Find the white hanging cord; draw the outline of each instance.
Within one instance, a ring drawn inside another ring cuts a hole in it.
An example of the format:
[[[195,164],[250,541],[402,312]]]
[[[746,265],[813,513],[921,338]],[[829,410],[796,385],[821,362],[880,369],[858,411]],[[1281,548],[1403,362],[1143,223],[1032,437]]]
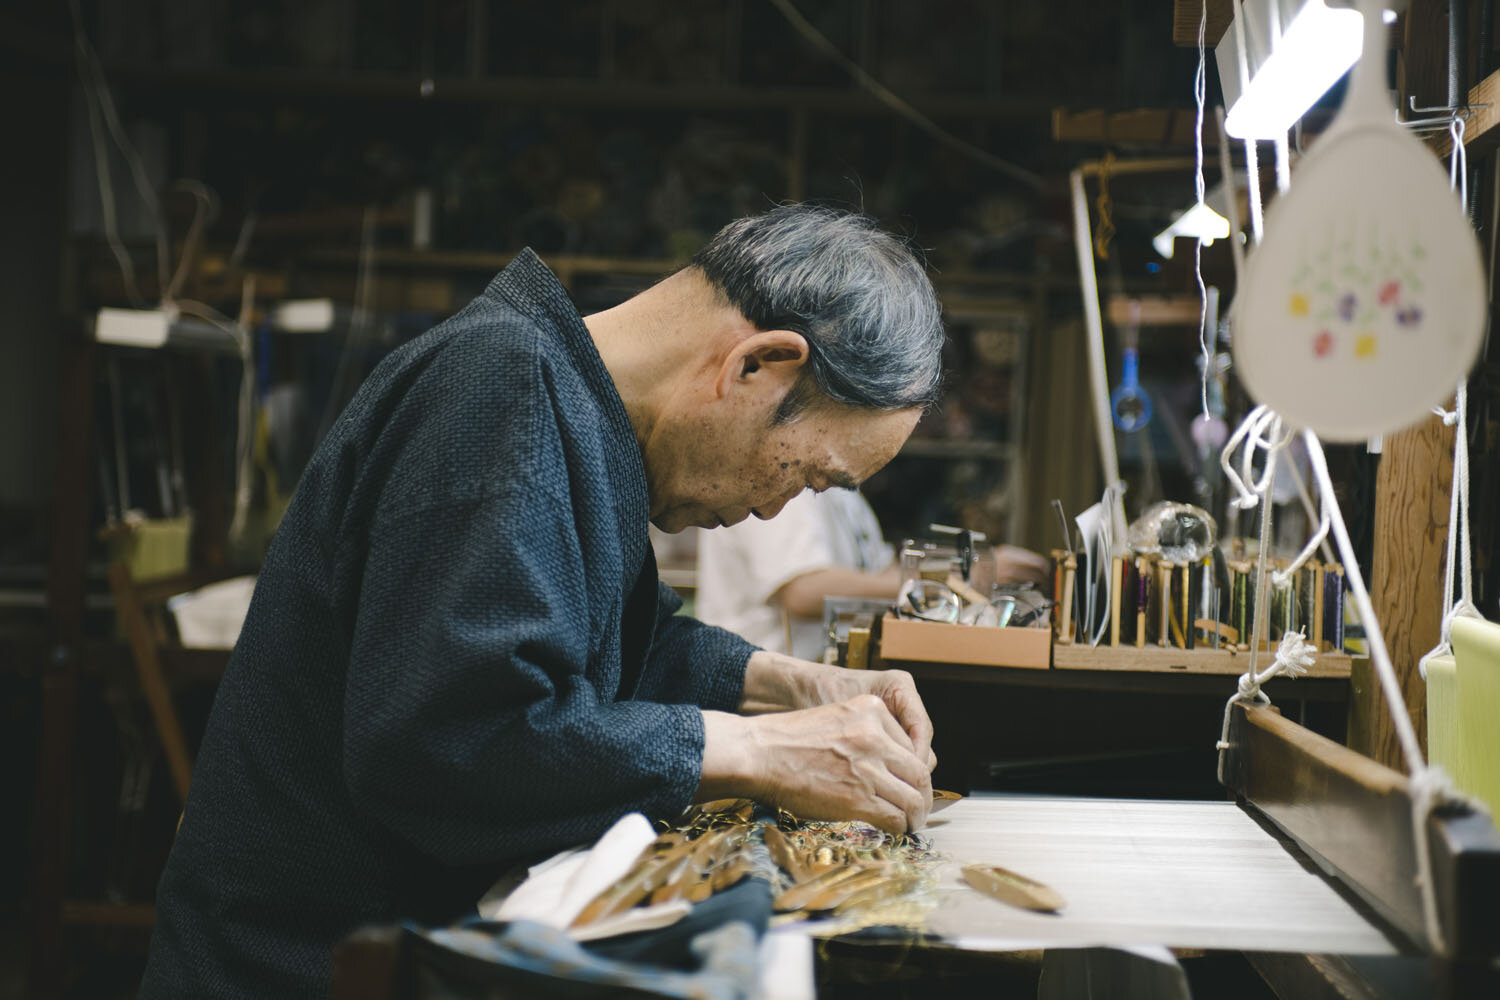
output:
[[[1438,643],[1418,660],[1419,673],[1426,680],[1428,662],[1435,657],[1452,654],[1451,633],[1453,620],[1460,616],[1483,618],[1482,614],[1473,601],[1471,543],[1469,516],[1469,469],[1467,439],[1467,383],[1460,379],[1455,392],[1455,409],[1451,412],[1435,406],[1432,411],[1440,417],[1445,425],[1455,427],[1455,436],[1445,570],[1443,615]],[[1453,147],[1450,163],[1450,188],[1459,196],[1461,205],[1467,205],[1467,168],[1466,149],[1463,142],[1465,122],[1456,114],[1449,124]],[[1461,571],[1462,598],[1454,601],[1456,567],[1460,564]]]
[[[1321,494],[1323,504],[1328,511],[1335,540],[1346,571],[1346,580],[1365,631],[1368,651],[1389,707],[1408,768],[1413,773],[1422,767],[1424,760],[1418,739],[1406,709],[1401,690],[1370,601],[1353,547],[1345,527],[1320,443],[1313,433],[1304,430],[1303,435],[1307,449],[1314,480]]]
[[[1274,140],[1275,173],[1278,195],[1286,194],[1290,186],[1290,169],[1287,131],[1282,131]],[[1279,4],[1271,3],[1268,7],[1271,35],[1271,42],[1266,51],[1274,51],[1281,41],[1282,33]]]
[[[1223,106],[1216,106],[1215,111],[1218,134],[1218,140],[1221,177],[1225,192],[1227,214],[1230,225],[1230,240],[1236,281],[1244,269],[1244,248],[1241,241],[1241,221],[1239,217],[1238,196],[1235,185],[1235,176],[1228,137],[1224,130],[1225,112]]]
[[[1451,654],[1452,623],[1458,617],[1484,618],[1473,599],[1470,521],[1466,385],[1461,381],[1456,388],[1455,410],[1451,411],[1434,408],[1446,426],[1455,426],[1455,438],[1445,570],[1444,607],[1439,642],[1420,658],[1418,666],[1422,678],[1427,678],[1427,665],[1432,658]],[[1462,596],[1455,601],[1455,576],[1459,577]]]
[[[1274,141],[1275,169],[1278,194],[1285,194],[1289,189],[1291,180],[1290,171],[1290,154],[1287,133],[1280,133]]]
[[[1255,244],[1259,246],[1263,237],[1263,211],[1260,190],[1257,146],[1255,138],[1246,138],[1244,142],[1246,157],[1247,183],[1252,231]],[[1247,30],[1248,20],[1243,3],[1236,3],[1236,11],[1232,21],[1235,35],[1238,68],[1240,80],[1240,93],[1246,93],[1249,88],[1249,73],[1245,34]]]
[[[1306,482],[1299,469],[1295,460],[1285,463],[1297,488],[1299,499],[1310,521],[1318,522],[1319,528],[1309,545],[1288,570],[1288,574],[1301,566],[1310,556],[1310,549],[1315,543],[1320,549],[1325,561],[1331,563],[1336,561],[1327,537],[1330,527],[1330,520],[1325,510],[1320,516],[1318,509],[1310,495]]]
[[[1249,666],[1247,672],[1239,677],[1236,693],[1226,702],[1218,748],[1221,752],[1229,748],[1229,729],[1233,706],[1237,703],[1270,704],[1261,687],[1271,678],[1280,675],[1301,676],[1316,661],[1316,647],[1308,643],[1304,631],[1285,633],[1270,665],[1263,671],[1257,670],[1263,625],[1269,616],[1269,601],[1265,599],[1266,571],[1272,534],[1272,494],[1280,453],[1291,439],[1290,433],[1283,433],[1280,418],[1264,404],[1254,408],[1236,430],[1221,455],[1221,465],[1236,494],[1230,501],[1232,507],[1245,510],[1260,504],[1261,513],[1256,571],[1256,585],[1251,620]],[[1259,481],[1253,478],[1254,452],[1264,449],[1265,469]],[[1242,443],[1244,456],[1239,473],[1233,468],[1233,453]]]
[[[1233,491],[1230,504],[1233,509],[1246,510],[1261,505],[1259,537],[1255,576],[1256,584],[1248,641],[1250,650],[1248,677],[1256,677],[1263,620],[1269,616],[1269,602],[1266,598],[1267,566],[1271,547],[1273,506],[1271,499],[1280,453],[1291,440],[1291,433],[1284,431],[1280,417],[1266,405],[1259,405],[1251,410],[1232,435],[1220,457],[1220,462]],[[1254,477],[1254,461],[1257,452],[1264,452],[1264,469],[1259,480]],[[1233,455],[1240,448],[1242,456],[1239,471],[1234,470]]]
[[[1220,456],[1220,463],[1234,494],[1230,499],[1230,506],[1237,510],[1254,509],[1268,489],[1273,472],[1269,457],[1260,479],[1256,480],[1252,471],[1256,452],[1278,450],[1289,441],[1289,434],[1283,434],[1280,417],[1263,404],[1253,408],[1230,437]],[[1237,472],[1234,467],[1233,458],[1242,443],[1241,467]]]
[[[1463,118],[1455,114],[1450,123],[1449,129],[1453,147],[1450,159],[1450,188],[1458,193],[1461,206],[1468,207],[1467,174],[1467,155],[1464,143],[1465,123]]]
[[[1258,502],[1258,498],[1249,488],[1233,467],[1233,456],[1243,440],[1250,434],[1251,429],[1269,410],[1263,403],[1253,408],[1231,434],[1220,456],[1221,468],[1231,486],[1233,493],[1229,501],[1231,508],[1235,510],[1251,509]]]
[[[1355,554],[1344,523],[1320,443],[1314,433],[1304,430],[1303,435],[1315,481],[1321,493],[1346,571],[1345,578],[1365,632],[1367,647],[1408,767],[1414,838],[1418,867],[1418,879],[1429,946],[1439,954],[1446,953],[1446,942],[1437,910],[1435,889],[1426,827],[1428,818],[1434,807],[1460,797],[1442,770],[1426,764]]]

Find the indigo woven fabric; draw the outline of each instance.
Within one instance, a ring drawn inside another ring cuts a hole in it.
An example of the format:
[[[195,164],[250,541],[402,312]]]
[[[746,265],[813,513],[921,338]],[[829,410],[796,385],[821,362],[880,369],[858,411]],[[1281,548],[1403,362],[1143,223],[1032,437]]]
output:
[[[314,454],[266,558],[243,630],[216,697],[181,825],[163,879],[142,997],[301,997],[327,994],[334,944],[360,924],[404,920],[441,925],[468,915],[492,880],[516,862],[596,838],[623,812],[670,815],[687,806],[700,778],[703,732],[700,708],[734,710],[752,646],[726,632],[674,615],[680,602],[659,580],[648,540],[648,496],[642,458],[621,400],[574,306],[546,266],[526,250],[458,315],[395,351],[372,374]]]

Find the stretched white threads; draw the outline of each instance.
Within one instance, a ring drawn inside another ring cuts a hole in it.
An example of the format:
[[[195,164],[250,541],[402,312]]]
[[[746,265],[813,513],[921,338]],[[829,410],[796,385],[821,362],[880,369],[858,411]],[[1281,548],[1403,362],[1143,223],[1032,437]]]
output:
[[[1434,807],[1442,802],[1457,799],[1458,795],[1440,769],[1430,768],[1426,764],[1377,620],[1341,513],[1320,442],[1313,432],[1306,429],[1303,433],[1314,477],[1322,496],[1346,571],[1346,580],[1365,631],[1367,648],[1408,767],[1412,805],[1412,818],[1418,866],[1418,881],[1423,907],[1424,922],[1430,945],[1436,953],[1447,953],[1446,941],[1437,911],[1436,896],[1426,832],[1427,819]]]

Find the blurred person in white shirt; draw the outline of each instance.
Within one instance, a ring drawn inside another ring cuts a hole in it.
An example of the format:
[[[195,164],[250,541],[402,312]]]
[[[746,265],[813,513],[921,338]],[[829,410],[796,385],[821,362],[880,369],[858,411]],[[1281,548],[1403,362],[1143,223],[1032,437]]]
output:
[[[900,585],[900,571],[892,546],[885,542],[874,511],[859,490],[833,488],[819,493],[808,490],[793,498],[774,518],[749,518],[735,525],[699,532],[697,565],[696,616],[702,621],[729,629],[762,648],[820,662],[827,642],[822,620],[824,597],[862,598],[894,601]],[[974,583],[984,590],[992,583],[1043,582],[1049,569],[1043,557],[1021,548],[1002,544],[991,549],[992,559],[976,561]]]

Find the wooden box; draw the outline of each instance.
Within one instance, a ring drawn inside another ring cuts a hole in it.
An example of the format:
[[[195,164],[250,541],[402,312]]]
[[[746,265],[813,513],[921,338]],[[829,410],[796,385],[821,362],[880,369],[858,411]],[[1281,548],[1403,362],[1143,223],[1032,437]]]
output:
[[[888,614],[882,619],[879,646],[880,656],[887,660],[974,664],[978,665],[1046,669],[1050,666],[1051,628],[985,627],[931,622],[901,618]]]

